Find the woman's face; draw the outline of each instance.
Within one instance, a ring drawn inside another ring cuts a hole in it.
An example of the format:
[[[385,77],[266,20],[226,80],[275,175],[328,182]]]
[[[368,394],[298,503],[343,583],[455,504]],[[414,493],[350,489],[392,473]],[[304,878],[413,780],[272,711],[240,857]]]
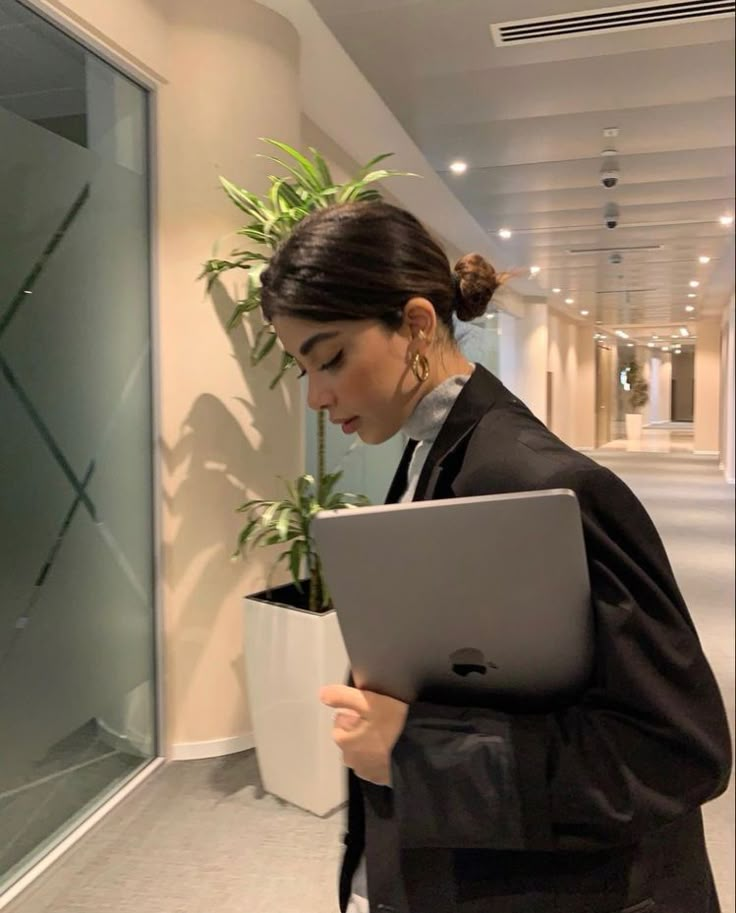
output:
[[[295,358],[308,383],[308,405],[315,410],[324,409],[332,423],[340,425],[345,434],[357,433],[364,443],[381,444],[399,431],[411,413],[419,395],[419,386],[410,368],[411,330],[407,327],[394,332],[376,320],[317,322],[287,316],[277,316],[273,321],[274,328],[285,350]]]

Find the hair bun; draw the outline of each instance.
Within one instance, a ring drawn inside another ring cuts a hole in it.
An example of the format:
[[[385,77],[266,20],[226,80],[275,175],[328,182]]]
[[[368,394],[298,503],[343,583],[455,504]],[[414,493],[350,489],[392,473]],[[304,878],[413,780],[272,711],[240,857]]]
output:
[[[502,279],[491,264],[480,254],[474,253],[463,256],[454,266],[455,289],[455,310],[459,319],[463,321],[469,321],[481,316],[485,311],[494,293],[501,283]]]

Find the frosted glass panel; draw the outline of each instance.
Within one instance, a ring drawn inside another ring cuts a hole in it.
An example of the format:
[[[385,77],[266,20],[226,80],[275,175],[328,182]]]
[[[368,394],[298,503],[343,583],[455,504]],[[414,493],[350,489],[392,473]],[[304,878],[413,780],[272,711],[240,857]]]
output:
[[[0,887],[12,882],[25,868],[155,754],[153,567],[152,562],[152,465],[147,138],[147,92],[14,0],[0,0],[0,188],[4,213],[0,229],[0,592]]]

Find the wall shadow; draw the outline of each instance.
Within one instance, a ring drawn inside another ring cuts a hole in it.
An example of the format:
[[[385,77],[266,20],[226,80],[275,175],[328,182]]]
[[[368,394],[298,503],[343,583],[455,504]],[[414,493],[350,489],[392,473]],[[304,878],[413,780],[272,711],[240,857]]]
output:
[[[300,472],[300,433],[284,446],[284,424],[295,424],[299,433],[301,428],[301,402],[293,382],[268,389],[281,359],[275,352],[259,366],[250,365],[252,328],[242,324],[229,333],[226,327],[234,306],[232,296],[218,283],[208,301],[230,348],[223,357],[234,358],[243,381],[243,393],[227,401],[209,392],[195,398],[174,442],[160,442],[164,468],[163,497],[166,511],[176,524],[176,532],[162,544],[168,587],[186,592],[182,604],[178,603],[174,632],[177,647],[176,656],[168,656],[168,672],[178,704],[185,704],[204,657],[218,612],[241,612],[240,599],[232,600],[233,591],[243,594],[260,588],[278,549],[265,550],[238,563],[231,560],[243,521],[236,508],[249,497],[275,497],[282,491],[279,476],[292,477]],[[244,665],[241,653],[230,665],[230,671],[247,706]],[[237,730],[245,725],[242,717],[232,727]]]

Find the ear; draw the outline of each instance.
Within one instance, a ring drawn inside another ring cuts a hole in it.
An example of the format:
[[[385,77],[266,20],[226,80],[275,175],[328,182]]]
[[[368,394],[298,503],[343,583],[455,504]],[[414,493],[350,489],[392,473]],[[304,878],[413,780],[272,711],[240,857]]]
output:
[[[430,301],[421,297],[416,297],[409,300],[404,309],[404,322],[400,331],[411,340],[420,343],[418,350],[423,352],[430,343],[436,338],[438,321],[435,309]]]

